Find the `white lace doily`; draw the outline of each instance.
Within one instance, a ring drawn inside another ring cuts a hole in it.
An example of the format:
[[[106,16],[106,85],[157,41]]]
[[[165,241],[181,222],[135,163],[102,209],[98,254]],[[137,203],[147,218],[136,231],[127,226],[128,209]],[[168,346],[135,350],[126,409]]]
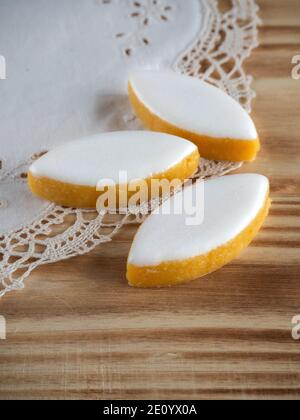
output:
[[[5,106],[0,109],[0,297],[10,291],[23,288],[25,279],[37,266],[87,253],[99,244],[110,241],[124,224],[140,222],[143,218],[142,214],[120,216],[117,221],[90,211],[67,209],[43,202],[31,196],[27,187],[26,172],[30,163],[40,155],[61,142],[97,132],[120,129],[135,129],[141,126],[133,116],[126,94],[126,80],[131,69],[138,67],[172,68],[176,71],[202,78],[224,89],[250,111],[251,98],[255,95],[251,89],[251,77],[247,76],[242,67],[245,59],[257,45],[257,7],[254,0],[231,0],[228,10],[220,10],[218,0],[88,0],[61,0],[55,8],[49,0],[30,0],[16,5],[1,1],[0,52],[6,59],[8,80],[0,80],[0,93]],[[237,168],[238,164],[202,160],[197,177],[219,176]]]

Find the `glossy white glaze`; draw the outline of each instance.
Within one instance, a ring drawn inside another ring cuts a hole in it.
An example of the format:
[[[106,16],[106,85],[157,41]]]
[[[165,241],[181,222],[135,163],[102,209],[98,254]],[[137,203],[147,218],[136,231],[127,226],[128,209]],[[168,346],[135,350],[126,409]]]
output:
[[[75,185],[95,186],[103,179],[110,179],[118,184],[120,171],[127,171],[128,181],[143,179],[162,173],[178,164],[190,155],[196,151],[196,146],[189,141],[173,136],[157,133],[141,131],[123,131],[96,135],[68,143],[51,151],[39,159],[30,167],[30,171],[34,177],[44,177]]]
[[[166,215],[162,210],[172,209],[175,198],[173,197],[162,205],[160,211],[150,215],[139,229],[134,240],[129,257],[129,263],[136,266],[155,266],[165,262],[185,260],[194,257],[204,255],[217,248],[227,243],[239,235],[255,218],[263,207],[269,190],[269,182],[266,177],[254,174],[243,174],[222,177],[204,182],[204,196],[197,203],[198,211],[204,204],[204,219],[201,225],[188,226],[187,221],[195,211],[193,207],[193,200],[184,201],[184,212],[180,215],[172,214]],[[193,197],[196,197],[195,193],[197,184],[186,188],[192,189]],[[184,192],[180,192],[176,199],[183,196]]]
[[[135,71],[130,78],[130,83],[136,95],[146,108],[163,120],[177,127],[194,133],[217,138],[224,138],[244,140],[257,140],[258,136],[254,123],[248,113],[243,109],[241,105],[220,89],[196,78],[186,76],[170,71],[142,71]]]

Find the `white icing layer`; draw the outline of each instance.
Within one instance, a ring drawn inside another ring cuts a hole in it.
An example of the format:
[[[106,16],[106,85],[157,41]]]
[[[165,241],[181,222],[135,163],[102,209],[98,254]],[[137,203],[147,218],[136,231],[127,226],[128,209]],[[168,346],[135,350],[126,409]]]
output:
[[[99,181],[105,179],[110,179],[118,184],[120,171],[127,171],[128,181],[145,179],[154,175],[162,173],[178,164],[190,155],[196,151],[196,146],[190,142],[180,138],[164,134],[141,131],[133,132],[116,132],[96,135],[68,143],[51,151],[42,157],[30,167],[30,172],[37,177],[44,177],[75,185],[96,186]]]
[[[250,225],[264,205],[269,189],[269,180],[264,176],[252,174],[242,174],[222,177],[204,182],[204,219],[202,225],[187,225],[187,221],[195,211],[193,207],[195,205],[196,189],[199,190],[199,182],[186,188],[192,189],[194,199],[184,201],[184,212],[180,215],[172,213],[167,215],[161,211],[150,215],[139,229],[134,240],[129,257],[129,263],[136,266],[155,266],[165,262],[185,260],[194,257],[204,255],[232,240]],[[173,197],[161,206],[161,210],[167,209],[174,204],[175,197]],[[198,211],[203,204],[203,197],[197,203]],[[184,193],[180,192],[177,198],[182,197]]]
[[[221,90],[205,82],[198,79],[182,75],[169,71],[136,71],[130,79],[130,83],[140,101],[153,113],[165,121],[182,129],[195,133],[217,138],[224,138],[244,140],[256,140],[258,136],[254,123],[248,113],[243,109],[241,105]]]

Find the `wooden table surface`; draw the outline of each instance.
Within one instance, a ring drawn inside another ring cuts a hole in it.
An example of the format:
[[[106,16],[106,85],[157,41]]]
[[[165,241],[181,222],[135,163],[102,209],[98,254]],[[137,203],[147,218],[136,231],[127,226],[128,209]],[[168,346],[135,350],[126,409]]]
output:
[[[7,318],[7,341],[0,341],[0,398],[170,399],[235,398],[300,398],[300,342],[291,338],[292,319],[300,311],[300,82],[291,78],[292,57],[300,52],[300,0],[260,0],[261,14],[264,24],[260,31],[260,46],[248,61],[247,69],[255,78],[255,88],[258,94],[254,107],[254,114],[263,142],[263,149],[255,165],[243,167],[243,171],[259,172],[271,177],[273,206],[264,228],[253,244],[241,257],[220,271],[194,283],[168,290],[136,290],[128,287],[125,278],[126,259],[135,227],[124,228],[112,243],[100,247],[89,255],[39,269],[30,276],[24,291],[13,293],[0,301],[0,314]]]

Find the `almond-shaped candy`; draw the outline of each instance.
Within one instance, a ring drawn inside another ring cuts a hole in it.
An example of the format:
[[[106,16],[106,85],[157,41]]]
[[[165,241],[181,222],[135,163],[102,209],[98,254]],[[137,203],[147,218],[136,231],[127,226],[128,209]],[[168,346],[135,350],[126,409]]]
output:
[[[199,154],[196,146],[187,140],[166,134],[140,131],[138,132],[115,132],[91,136],[68,143],[51,151],[32,164],[29,170],[28,178],[31,191],[41,198],[64,206],[82,208],[95,208],[99,197],[104,191],[97,190],[97,186],[101,185],[109,180],[115,183],[117,192],[120,186],[120,175],[126,175],[126,181],[121,182],[123,188],[131,183],[144,180],[149,186],[150,191],[152,179],[166,179],[171,181],[175,179],[183,181],[189,178],[196,172],[199,162]],[[128,198],[135,193],[128,192]]]
[[[182,137],[194,142],[198,147],[201,156],[208,159],[227,161],[253,161],[260,148],[260,143],[254,123],[250,116],[241,105],[220,89],[208,83],[193,77],[186,76],[169,71],[152,71],[142,70],[134,72],[129,81],[129,96],[134,109],[137,115],[148,129],[171,134]]]
[[[261,175],[249,174],[243,174],[224,177],[206,181],[201,186],[200,181],[188,187],[163,203],[161,207],[146,219],[137,232],[128,258],[127,277],[130,285],[143,288],[171,286],[188,282],[213,272],[224,266],[238,256],[251,242],[257,234],[267,216],[270,205],[268,179]],[[181,207],[183,212],[177,212]]]

